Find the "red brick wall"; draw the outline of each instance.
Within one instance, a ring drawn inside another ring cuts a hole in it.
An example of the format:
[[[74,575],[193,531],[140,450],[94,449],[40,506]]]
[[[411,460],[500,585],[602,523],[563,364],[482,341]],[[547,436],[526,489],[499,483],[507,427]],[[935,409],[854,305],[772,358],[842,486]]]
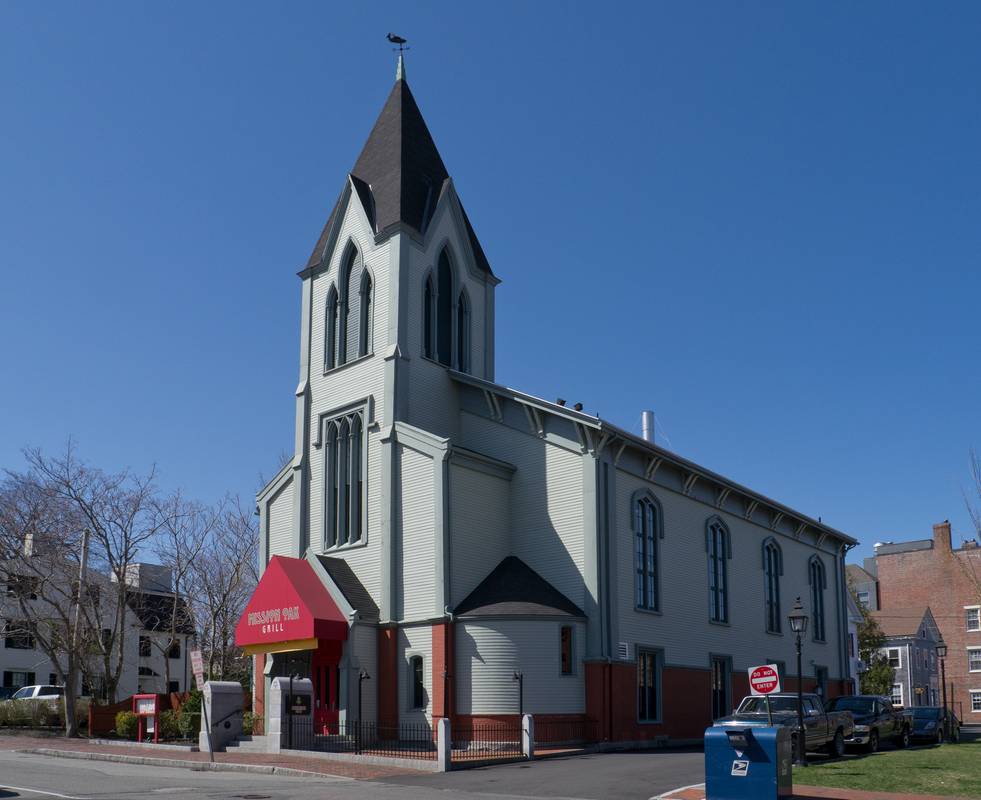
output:
[[[399,721],[398,704],[398,691],[397,628],[389,627],[379,627],[378,632],[377,657],[378,663],[377,690],[378,708],[378,724],[385,726],[397,726]]]
[[[977,582],[970,575],[981,581],[981,549],[951,550],[950,524],[946,522],[934,526],[934,545],[932,549],[876,556],[879,583],[880,609],[886,615],[890,609],[921,609],[929,605],[948,648],[948,655],[945,664],[949,699],[949,684],[954,683],[954,711],[962,709],[966,721],[981,721],[981,714],[971,714],[969,689],[981,689],[981,674],[968,672],[967,646],[981,646],[981,632],[966,631],[964,606],[981,604]]]
[[[253,710],[256,715],[260,717],[264,717],[264,692],[265,676],[264,672],[265,666],[265,654],[257,654],[255,660],[253,678]]]

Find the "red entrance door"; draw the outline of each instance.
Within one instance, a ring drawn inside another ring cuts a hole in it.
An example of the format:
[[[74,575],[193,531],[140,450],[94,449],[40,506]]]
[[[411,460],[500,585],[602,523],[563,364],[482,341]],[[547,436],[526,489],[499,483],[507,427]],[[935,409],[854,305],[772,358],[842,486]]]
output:
[[[318,734],[337,734],[339,717],[339,670],[338,665],[341,653],[341,642],[322,641],[313,655],[311,666],[315,705],[314,712],[314,724]]]

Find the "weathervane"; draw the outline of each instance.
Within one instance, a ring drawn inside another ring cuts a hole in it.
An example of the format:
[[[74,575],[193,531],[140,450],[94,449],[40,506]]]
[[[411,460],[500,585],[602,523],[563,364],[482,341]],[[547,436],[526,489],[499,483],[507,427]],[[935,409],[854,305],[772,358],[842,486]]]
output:
[[[407,41],[406,39],[397,35],[389,32],[386,37],[389,42],[398,46],[398,51],[401,57],[404,50],[412,49],[405,46]]]

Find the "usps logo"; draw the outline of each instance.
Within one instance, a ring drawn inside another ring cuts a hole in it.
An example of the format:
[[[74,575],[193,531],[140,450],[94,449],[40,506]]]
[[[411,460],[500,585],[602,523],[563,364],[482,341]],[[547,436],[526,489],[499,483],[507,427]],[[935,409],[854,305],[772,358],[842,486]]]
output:
[[[749,764],[749,760],[733,760],[731,771],[731,776],[740,777],[746,777],[748,774]]]

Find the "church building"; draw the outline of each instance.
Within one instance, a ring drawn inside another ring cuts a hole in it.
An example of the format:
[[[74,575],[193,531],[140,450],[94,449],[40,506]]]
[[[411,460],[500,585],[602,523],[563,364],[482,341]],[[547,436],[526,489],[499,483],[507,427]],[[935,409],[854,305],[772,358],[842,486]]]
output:
[[[495,383],[495,290],[499,283],[408,85],[401,60],[394,85],[302,272],[299,377],[295,393],[295,456],[258,495],[263,576],[236,630],[236,642],[255,657],[254,702],[259,713],[272,678],[294,674],[313,679],[316,725],[359,719],[386,724],[512,718],[521,711],[542,717],[594,721],[599,739],[629,742],[693,739],[748,692],[747,666],[779,663],[788,688],[796,687],[794,638],[786,618],[797,595],[811,617],[804,646],[804,685],[832,696],[849,691],[844,556],[853,538],[596,416]]]

